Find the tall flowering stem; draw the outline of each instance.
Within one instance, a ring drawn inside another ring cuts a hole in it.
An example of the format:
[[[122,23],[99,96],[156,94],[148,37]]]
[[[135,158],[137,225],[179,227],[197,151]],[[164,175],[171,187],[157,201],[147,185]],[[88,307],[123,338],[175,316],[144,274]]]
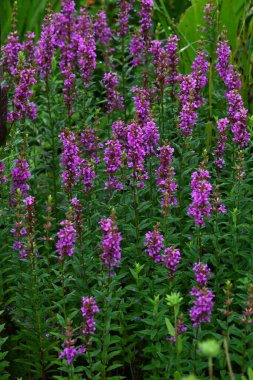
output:
[[[124,109],[123,100],[124,100],[122,96],[118,91],[119,81],[117,74],[118,73],[112,72],[108,73],[105,73],[103,78],[103,82],[106,90],[107,100],[107,105],[108,111],[106,111],[110,114],[113,110],[122,110]]]
[[[60,141],[61,139],[63,145],[63,149],[61,157],[61,165],[64,169],[62,176],[62,180],[63,186],[66,190],[69,195],[72,189],[78,182],[81,176],[82,172],[81,167],[84,159],[80,158],[80,154],[76,136],[74,132],[70,132],[70,130],[66,129],[59,135]]]
[[[104,263],[110,270],[114,267],[120,266],[119,265],[121,257],[121,250],[120,243],[122,239],[121,234],[117,226],[114,213],[113,212],[111,218],[101,219],[99,223],[103,237],[102,238],[101,250],[102,250],[101,258]]]
[[[197,327],[202,324],[211,321],[210,318],[212,310],[213,305],[213,301],[214,295],[212,291],[206,288],[207,283],[208,279],[211,275],[211,271],[207,265],[202,263],[203,262],[195,263],[193,270],[194,269],[197,286],[198,287],[192,288],[191,293],[192,296],[196,297],[190,310],[190,316],[193,323],[193,327]]]
[[[106,169],[104,170],[108,173],[109,177],[109,181],[105,183],[105,189],[109,189],[112,190],[114,189],[121,190],[123,189],[123,185],[119,182],[117,178],[114,177],[115,174],[119,169],[122,163],[122,158],[123,154],[121,144],[119,140],[115,139],[116,140],[108,140],[106,144],[106,148],[104,152],[104,160],[106,164]]]
[[[155,225],[154,231],[150,231],[146,233],[145,238],[144,246],[146,247],[145,250],[152,259],[153,257],[154,262],[157,263],[162,261],[162,256],[161,252],[164,247],[164,243],[163,245],[164,240],[163,236],[160,231],[158,224],[156,227]]]
[[[170,206],[177,205],[177,199],[175,195],[176,189],[177,191],[178,186],[175,181],[174,177],[175,173],[174,168],[172,164],[174,149],[167,145],[158,148],[159,154],[158,156],[160,160],[160,165],[156,172],[156,179],[157,185],[159,189],[162,193],[162,201],[163,213],[165,217],[168,215],[168,210]]]

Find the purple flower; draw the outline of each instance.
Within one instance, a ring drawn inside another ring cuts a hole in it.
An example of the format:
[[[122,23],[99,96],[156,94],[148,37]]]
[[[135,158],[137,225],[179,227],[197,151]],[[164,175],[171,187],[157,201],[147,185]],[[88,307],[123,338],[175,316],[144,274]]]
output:
[[[15,81],[16,81],[15,85],[14,94],[12,100],[13,110],[7,114],[7,119],[10,124],[17,120],[21,120],[27,117],[35,120],[37,115],[37,111],[36,106],[31,100],[33,93],[31,87],[36,83],[35,76],[35,70],[30,68],[24,67],[23,63],[16,66],[15,75]]]
[[[34,59],[35,49],[35,43],[34,38],[35,40],[35,34],[34,32],[30,32],[25,35],[26,40],[23,43],[21,47],[22,51],[23,51],[26,53],[27,59],[29,63],[33,63]]]
[[[151,103],[151,91],[144,88],[138,88],[137,86],[132,88],[132,91],[135,95],[133,97],[135,105],[138,120],[141,126],[142,126],[151,119],[151,109],[150,111]]]
[[[95,314],[99,312],[99,309],[97,305],[93,296],[89,296],[91,297],[82,297],[82,305],[81,309],[82,315],[84,318],[83,328],[82,333],[86,335],[87,337],[88,342],[89,340],[89,336],[94,334],[95,330],[96,330],[95,326],[95,322],[94,318]]]
[[[211,277],[211,271],[207,264],[203,264],[203,263],[199,261],[198,263],[195,263],[193,269],[198,287],[202,288],[203,287],[207,285],[208,278]]]
[[[244,107],[242,98],[240,94],[239,94],[237,90],[231,90],[225,94],[228,100],[229,106],[229,111],[228,109],[230,124],[231,122],[231,130],[234,135],[233,140],[234,141],[239,144],[243,147],[247,146],[250,139],[250,135],[247,129],[247,114],[248,110]]]
[[[130,45],[130,52],[134,57],[132,61],[132,65],[136,66],[139,64],[143,64],[146,62],[147,56],[150,46],[151,38],[149,33],[152,25],[152,21],[151,16],[153,9],[154,4],[153,0],[141,0],[141,9],[139,13],[140,17],[139,24],[140,22],[140,28],[138,33],[134,34],[131,40]]]
[[[110,113],[114,110],[120,110],[124,109],[123,101],[123,97],[119,92],[117,89],[119,85],[119,80],[117,74],[118,73],[112,72],[108,73],[105,73],[103,78],[103,82],[106,90],[107,99],[108,113]]]
[[[158,147],[159,154],[158,156],[160,160],[160,165],[156,172],[157,180],[156,178],[157,185],[163,196],[162,200],[162,204],[165,214],[169,206],[173,205],[177,205],[177,200],[175,196],[175,193],[178,187],[173,177],[175,174],[174,168],[172,165],[173,155],[174,149],[167,145],[165,145],[159,148]]]
[[[179,79],[178,69],[177,66],[178,66],[179,58],[177,55],[178,43],[179,39],[175,34],[174,36],[170,36],[165,44],[160,41],[155,40],[151,42],[151,46],[149,50],[153,56],[153,62],[154,70],[156,78],[155,83],[156,87],[162,91],[167,84],[171,84],[172,88]],[[174,96],[174,89],[172,93]]]
[[[203,9],[204,14],[204,18],[206,22],[209,26],[212,26],[213,22],[212,17],[213,19],[213,13],[215,9],[216,9],[214,4],[211,2],[209,3],[207,3],[204,7],[204,11]]]
[[[96,164],[100,162],[98,155],[99,150],[102,149],[103,145],[99,140],[100,139],[96,136],[96,132],[95,130],[90,128],[91,129],[87,129],[82,132],[81,133],[80,140],[80,144],[83,151],[86,157],[93,160]]]
[[[181,261],[181,257],[180,250],[173,247],[169,247],[164,250],[164,254],[162,256],[162,261],[164,264],[167,269],[168,267],[169,273],[169,279],[173,279],[175,273],[177,268],[177,266],[180,262]]]
[[[66,219],[60,223],[63,228],[61,228],[57,234],[58,240],[56,244],[56,249],[58,254],[58,258],[60,262],[64,256],[72,256],[74,253],[74,248],[76,237],[76,231],[74,227],[72,222],[70,220]]]
[[[158,144],[160,136],[159,133],[159,129],[158,127],[153,120],[150,120],[143,125],[144,140],[144,144],[145,150],[147,155],[155,154],[155,148]]]
[[[200,167],[198,171],[194,172],[191,177],[192,178],[191,185],[192,192],[191,194],[193,201],[190,205],[188,211],[188,215],[192,215],[194,217],[195,225],[199,225],[203,227],[205,226],[204,217],[212,217],[210,213],[212,208],[210,201],[210,195],[212,190],[212,186],[209,182],[210,175],[208,171]]]
[[[144,246],[146,246],[145,253],[146,251],[149,255],[149,256],[153,258],[154,262],[157,263],[162,261],[162,257],[161,252],[164,247],[163,243],[164,239],[161,233],[159,228],[156,226],[154,229],[154,231],[150,231],[146,233],[145,237],[146,239],[144,243]]]
[[[96,15],[94,23],[94,27],[95,35],[99,43],[103,46],[105,46],[109,44],[109,43],[112,39],[112,34],[111,30],[108,25],[107,21],[107,17],[105,12],[103,11],[101,11],[96,14]]]
[[[5,46],[3,46],[2,51],[2,57],[4,68],[4,70],[9,72],[13,75],[16,74],[16,67],[18,62],[18,58],[19,52],[21,49],[21,45],[19,41],[19,37],[17,31],[14,31],[9,34],[7,38],[7,42]]]
[[[63,146],[63,150],[61,156],[61,165],[64,169],[64,172],[62,174],[62,181],[63,185],[67,192],[70,192],[73,187],[78,183],[80,176],[81,178],[82,171],[81,167],[84,161],[84,160],[79,157],[80,151],[79,153],[79,148],[77,143],[75,133],[70,131],[67,129],[61,133],[59,137],[62,142]]]
[[[229,122],[229,118],[222,118],[224,119],[219,119],[217,123],[218,132],[218,136],[217,147],[214,151],[214,155],[216,156],[214,163],[215,164],[217,168],[222,169],[223,165],[224,167],[225,162],[223,157],[225,152],[226,144],[228,138],[227,136],[228,130],[227,126]]]
[[[73,206],[74,212],[74,227],[76,231],[79,242],[82,240],[82,224],[83,220],[82,219],[83,207],[80,201],[75,197],[71,200],[71,205]]]
[[[88,86],[91,80],[93,71],[96,67],[96,47],[95,43],[94,30],[91,18],[89,14],[87,13],[85,7],[80,10],[81,15],[77,19],[77,32],[75,36],[77,40],[77,60],[79,69],[80,69],[85,88]]]
[[[179,96],[180,106],[181,110],[179,116],[179,126],[182,131],[184,137],[188,136],[192,134],[192,127],[196,124],[198,116],[196,110],[201,107],[205,100],[201,94],[201,91],[206,84],[207,84],[208,80],[206,75],[209,67],[209,63],[206,59],[207,55],[200,49],[191,67],[193,70],[191,74],[187,74],[182,77],[180,85],[180,91]]]
[[[124,122],[125,121],[120,120],[116,120],[112,125],[112,130],[116,139],[120,139],[123,140],[124,145],[125,144],[127,140],[127,127]]]
[[[40,38],[38,42],[38,45],[35,51],[35,56],[36,62],[39,68],[40,78],[48,78],[51,73],[51,68],[53,56],[55,49],[55,29],[51,14],[50,14],[45,17],[44,23],[42,25],[42,29]]]
[[[147,179],[148,177],[144,164],[146,156],[145,146],[144,141],[145,141],[144,134],[142,128],[135,123],[131,123],[127,128],[127,140],[126,145],[127,163],[129,168],[133,169],[133,174],[134,180],[140,180]],[[141,182],[141,187],[144,184]]]
[[[88,192],[93,186],[93,181],[96,177],[95,171],[94,168],[94,164],[85,160],[83,162],[83,166],[81,171],[82,177],[82,182],[84,186],[84,192]]]
[[[119,30],[118,34],[122,37],[126,36],[128,32],[129,27],[128,23],[130,15],[129,12],[131,8],[131,4],[128,1],[124,0],[119,0],[119,9],[118,22]]]
[[[191,295],[196,297],[196,298],[193,302],[194,307],[193,305],[190,311],[190,316],[193,323],[193,327],[196,327],[206,322],[210,322],[210,318],[212,310],[213,305],[214,305],[213,301],[214,295],[212,291],[205,288],[199,289],[193,288],[191,292]]]
[[[102,250],[101,258],[105,264],[107,266],[110,268],[114,266],[118,267],[121,257],[121,250],[120,243],[122,239],[121,234],[117,226],[116,226],[114,217],[110,218],[100,220],[99,224],[103,235],[102,240],[101,250]]]
[[[111,189],[115,189],[122,190],[123,187],[115,177],[114,179],[114,175],[118,170],[122,163],[122,155],[123,155],[120,141],[116,139],[117,140],[108,140],[106,144],[106,148],[104,152],[104,160],[106,164],[106,168],[105,170],[109,175],[109,181],[110,182],[106,183],[105,189],[109,188]]]
[[[59,359],[66,358],[68,364],[72,363],[76,356],[85,352],[85,348],[83,347],[81,347],[77,349],[73,346],[72,345],[65,347],[63,351],[61,353],[60,352]]]
[[[14,194],[16,193],[17,189],[20,189],[22,196],[26,196],[27,192],[30,188],[30,187],[26,182],[30,179],[31,175],[31,174],[29,170],[29,166],[28,162],[24,159],[16,159],[15,162],[15,167],[11,170],[12,182],[12,188],[11,193]]]

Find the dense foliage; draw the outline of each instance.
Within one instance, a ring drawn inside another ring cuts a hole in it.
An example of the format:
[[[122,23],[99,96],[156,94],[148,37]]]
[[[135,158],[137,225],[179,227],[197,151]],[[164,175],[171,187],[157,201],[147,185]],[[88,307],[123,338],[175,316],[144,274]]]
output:
[[[2,48],[0,139],[0,242],[1,246],[0,307],[0,379],[176,379],[253,379],[253,288],[252,223],[253,219],[251,153],[252,120],[247,109],[251,89],[245,90],[245,83],[250,83],[244,51],[233,55],[223,21],[223,2],[196,2],[196,9],[201,9],[201,22],[197,25],[199,40],[186,44],[184,31],[189,27],[184,17],[177,26],[169,17],[164,2],[121,0],[113,3],[112,14],[106,14],[102,6],[78,8],[73,0],[63,0],[57,14],[49,5],[37,40],[33,31],[20,38],[17,29],[17,10],[14,5],[12,28]],[[252,40],[245,21],[244,42]]]

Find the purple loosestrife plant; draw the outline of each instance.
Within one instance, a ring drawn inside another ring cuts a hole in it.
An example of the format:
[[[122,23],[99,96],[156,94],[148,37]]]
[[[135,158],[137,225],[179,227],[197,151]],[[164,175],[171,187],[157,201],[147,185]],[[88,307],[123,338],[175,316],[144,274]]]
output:
[[[228,111],[229,115],[229,119],[231,124],[231,130],[234,136],[233,141],[239,144],[243,148],[247,147],[250,139],[250,135],[247,129],[247,116],[248,110],[244,106],[243,101],[241,96],[237,90],[232,90],[225,94],[228,101],[229,107]]]
[[[63,86],[63,93],[64,99],[68,112],[69,119],[73,112],[73,102],[75,90],[75,75],[73,71],[74,69],[75,63],[77,56],[77,44],[75,36],[76,31],[75,14],[75,2],[71,0],[62,0],[62,8],[60,13],[56,14],[54,18],[55,30],[55,40],[56,46],[58,46],[60,50],[60,59],[59,64],[64,81]]]
[[[182,76],[180,86],[179,100],[180,104],[179,125],[182,131],[183,136],[186,137],[192,134],[192,127],[196,124],[198,116],[196,111],[200,108],[205,101],[201,93],[201,91],[208,82],[207,73],[209,68],[209,64],[207,60],[207,56],[201,48],[198,52],[196,58],[195,58],[191,67],[193,71],[189,74]]]
[[[214,163],[219,170],[222,169],[225,163],[224,156],[226,146],[228,130],[227,126],[229,122],[229,118],[223,118],[218,120],[217,124],[218,132],[218,137],[217,146],[213,153],[215,157]]]
[[[118,181],[118,179],[114,177],[115,174],[119,169],[122,164],[122,156],[123,156],[121,144],[119,140],[115,139],[116,140],[108,140],[106,143],[106,147],[104,153],[104,160],[106,164],[106,166],[105,173],[106,171],[109,175],[109,179],[105,184],[105,189],[110,188],[108,189],[114,190],[112,189],[122,190],[123,188],[122,184]]]
[[[193,323],[193,327],[196,327],[206,322],[210,322],[210,318],[212,310],[213,305],[213,301],[214,295],[212,291],[206,288],[208,277],[211,277],[211,272],[208,266],[204,264],[200,262],[194,264],[194,268],[193,269],[195,273],[195,277],[197,282],[197,288],[192,288],[191,295],[196,297],[190,310],[190,316]]]
[[[163,235],[162,235],[158,226],[155,226],[154,231],[148,231],[145,236],[145,240],[144,244],[145,248],[145,252],[147,252],[149,256],[153,258],[154,262],[157,263],[162,261],[162,256],[161,252],[164,247],[164,243],[163,245],[164,240]]]
[[[77,31],[75,35],[77,42],[77,58],[78,66],[80,70],[83,81],[85,87],[87,87],[91,81],[93,72],[96,67],[96,48],[95,41],[94,30],[91,18],[84,7],[80,11],[81,15],[77,19]]]
[[[93,160],[95,164],[96,164],[100,162],[100,158],[98,156],[99,150],[103,149],[103,145],[99,140],[98,136],[96,136],[96,132],[94,129],[88,128],[81,132],[80,139],[80,146],[86,158],[91,159]]]
[[[27,233],[27,230],[25,226],[23,209],[24,205],[22,201],[22,194],[20,190],[21,189],[18,189],[16,195],[15,203],[16,209],[16,219],[14,228],[10,230],[10,231],[15,239],[14,243],[13,244],[13,249],[19,252],[20,258],[20,259],[24,259],[28,257],[27,252],[25,241]]]
[[[84,160],[80,158],[80,154],[78,145],[75,133],[69,131],[71,130],[66,129],[58,136],[62,142],[63,146],[61,157],[61,165],[64,169],[62,175],[62,179],[63,187],[66,189],[67,193],[70,193],[72,189],[78,182],[81,176],[82,172],[82,167]]]
[[[4,67],[4,70],[8,72],[13,75],[17,74],[16,73],[16,67],[18,63],[18,59],[19,53],[21,50],[21,44],[19,41],[19,37],[17,31],[14,31],[9,34],[7,38],[7,42],[5,46],[2,47],[2,59]]]
[[[82,215],[83,213],[83,207],[80,201],[77,197],[75,197],[71,200],[71,204],[73,208],[74,212],[74,227],[76,231],[77,236],[80,243],[82,241],[83,219]]]
[[[53,15],[49,14],[45,18],[44,22],[42,25],[42,30],[40,38],[37,44],[37,47],[35,51],[35,57],[37,65],[39,68],[40,78],[48,78],[51,74],[51,69],[53,57],[55,49],[55,27],[52,16]]]
[[[144,140],[145,142],[144,135],[142,128],[136,123],[134,122],[127,126],[127,141],[126,146],[127,164],[129,168],[133,170],[132,174],[134,181],[138,181],[137,186],[140,187],[144,187],[144,183],[143,180],[148,179],[148,175],[144,166],[146,155]]]
[[[82,332],[86,337],[86,341],[88,345],[89,343],[90,336],[94,334],[96,330],[95,324],[95,314],[99,312],[99,309],[93,296],[89,296],[91,297],[82,297],[82,305],[81,309],[82,315],[84,319]]]
[[[167,215],[168,208],[173,205],[177,205],[177,200],[175,194],[178,186],[175,181],[174,177],[175,173],[174,168],[172,165],[174,149],[167,145],[158,148],[159,154],[158,156],[160,160],[160,165],[156,172],[156,179],[157,185],[159,189],[162,193],[162,200],[163,214]]]
[[[84,160],[81,172],[82,176],[82,182],[84,186],[84,192],[89,192],[93,186],[94,186],[93,181],[96,177],[96,174],[94,168],[94,163],[92,162],[93,161],[89,162],[86,160]]]
[[[60,223],[62,227],[57,234],[58,240],[56,243],[56,249],[58,256],[59,261],[62,261],[65,256],[72,256],[74,253],[74,249],[76,238],[76,231],[74,227],[74,223],[72,221],[70,217],[67,217],[69,218],[65,220]]]
[[[30,101],[33,94],[32,87],[36,82],[35,75],[35,70],[28,66],[24,59],[24,56],[20,54],[18,63],[15,70],[15,74],[14,78],[15,84],[14,94],[12,100],[13,110],[7,114],[7,119],[9,123],[13,123],[15,121],[24,119],[29,118],[35,120],[37,116],[37,108],[34,102]]]
[[[133,35],[130,44],[130,52],[133,56],[132,63],[134,67],[140,64],[145,64],[147,60],[147,56],[150,46],[151,38],[150,31],[152,24],[151,16],[152,14],[154,4],[153,0],[141,0],[141,9],[139,13],[140,17],[139,21],[140,25],[139,31]]]
[[[181,257],[180,250],[173,247],[169,247],[164,250],[164,254],[162,256],[162,260],[161,260],[166,268],[168,269],[169,273],[168,277],[170,278],[168,279],[173,279],[176,271],[177,270],[177,266],[180,262],[181,261]]]
[[[124,37],[127,35],[129,28],[129,21],[131,5],[128,1],[124,0],[119,0],[119,7],[118,22],[117,24],[119,29],[118,32],[119,36]]]
[[[110,114],[113,110],[122,110],[124,109],[123,100],[124,100],[122,95],[118,92],[119,80],[117,74],[118,73],[112,72],[108,73],[105,73],[103,78],[103,82],[106,90],[107,102],[108,113]]]
[[[67,361],[68,365],[70,365],[76,357],[77,356],[85,352],[86,350],[84,346],[80,346],[79,348],[75,348],[76,339],[73,339],[73,332],[72,323],[69,319],[67,322],[66,334],[66,338],[63,343],[63,351],[59,354],[59,359],[65,358]]]
[[[159,133],[159,129],[155,122],[153,120],[149,120],[151,121],[146,122],[143,127],[144,139],[144,144],[145,150],[147,155],[150,155],[155,154],[155,150],[158,144],[160,137]]]
[[[98,42],[103,46],[107,46],[112,40],[112,32],[109,26],[108,26],[106,13],[103,11],[101,11],[97,13],[95,18],[94,25],[95,35]]]
[[[13,195],[16,193],[17,189],[20,189],[21,194],[24,198],[27,194],[27,192],[30,188],[30,187],[27,183],[31,176],[30,170],[29,169],[29,165],[26,159],[20,158],[15,160],[15,167],[11,170],[12,182],[12,187],[11,194]]]
[[[192,192],[191,194],[193,201],[190,205],[188,211],[188,215],[189,215],[194,217],[195,225],[199,225],[203,228],[205,225],[204,217],[211,218],[211,211],[212,207],[210,201],[210,197],[212,189],[212,186],[208,180],[210,179],[210,175],[208,171],[202,166],[197,171],[192,174],[191,179],[192,177],[191,186]]]
[[[152,96],[151,91],[144,88],[140,88],[136,86],[132,88],[132,92],[135,93],[133,97],[136,110],[136,112],[139,124],[142,126],[146,123],[151,119],[151,109],[150,111],[151,103],[152,99],[151,98]]]
[[[28,63],[32,65],[34,61],[35,49],[35,34],[34,32],[30,32],[30,33],[25,34],[25,38],[26,38],[22,44],[21,49],[21,50],[25,52]]]
[[[114,267],[118,267],[121,257],[121,250],[120,243],[122,239],[121,234],[116,224],[115,217],[113,214],[111,218],[101,219],[99,223],[101,229],[102,235],[102,243],[100,248],[102,251],[101,258],[105,265],[110,269]]]

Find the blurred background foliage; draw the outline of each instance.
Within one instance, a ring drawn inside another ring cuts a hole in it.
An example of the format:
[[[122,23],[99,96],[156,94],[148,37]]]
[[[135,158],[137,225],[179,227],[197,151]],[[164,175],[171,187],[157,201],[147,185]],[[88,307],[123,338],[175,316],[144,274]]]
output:
[[[231,45],[233,53],[233,63],[237,64],[242,76],[243,88],[243,97],[252,114],[253,110],[253,5],[253,0],[214,0],[218,6],[216,39],[224,27],[227,29],[227,35]],[[181,63],[181,69],[185,72],[189,71],[191,63],[195,55],[196,49],[203,34],[203,9],[208,0],[154,0],[155,5],[154,20],[156,24],[156,34],[159,39],[165,38],[171,33],[176,33],[180,38],[180,47],[182,56]],[[48,0],[18,0],[18,31],[21,37],[28,31],[34,31],[38,37]],[[114,16],[116,12],[117,0],[75,0],[77,7],[88,6],[93,14],[102,7],[107,10],[111,23],[114,24]],[[0,0],[1,7],[0,16],[2,41],[4,41],[11,28],[12,12],[14,0]],[[61,0],[51,0],[52,8],[57,12],[60,8]]]

